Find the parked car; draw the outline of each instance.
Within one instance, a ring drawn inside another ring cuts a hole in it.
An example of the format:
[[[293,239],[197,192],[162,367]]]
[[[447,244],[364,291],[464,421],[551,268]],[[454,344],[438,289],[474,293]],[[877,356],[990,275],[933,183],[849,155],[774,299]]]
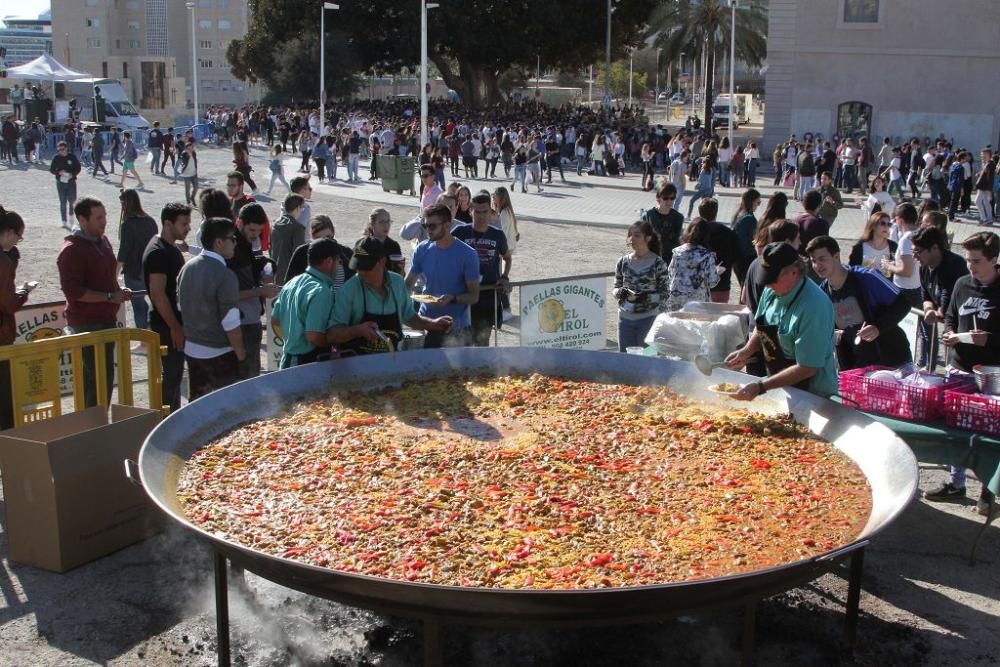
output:
[[[658,98],[657,98],[659,102],[665,102],[669,100],[670,98],[670,93],[669,91],[659,92]]]
[[[671,102],[679,103],[683,103],[690,100],[683,94],[685,93],[677,92],[670,98]]]

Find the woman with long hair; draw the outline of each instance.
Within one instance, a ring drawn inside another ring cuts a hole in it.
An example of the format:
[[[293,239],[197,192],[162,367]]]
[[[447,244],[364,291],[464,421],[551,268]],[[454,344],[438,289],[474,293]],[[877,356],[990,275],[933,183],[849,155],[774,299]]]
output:
[[[707,221],[699,217],[690,222],[681,238],[681,245],[674,249],[668,271],[669,293],[665,309],[669,311],[678,310],[690,301],[702,301],[706,302],[711,300],[711,288],[718,284],[720,276],[716,268],[717,264],[716,255],[709,248],[710,227]]]
[[[35,284],[31,283],[15,285],[16,271],[20,257],[16,246],[24,236],[25,224],[21,216],[15,212],[0,207],[0,345],[12,345],[16,337],[16,327],[15,314],[22,308]],[[0,361],[0,429],[12,428],[14,424],[13,401],[9,361]]]
[[[728,136],[724,136],[721,140],[718,149],[718,155],[719,177],[720,185],[724,187],[730,187],[730,165],[733,155],[733,150],[730,145]]]
[[[641,148],[640,155],[643,167],[642,176],[642,189],[645,191],[653,190],[655,177],[655,156],[649,143],[644,143]]]
[[[613,294],[619,304],[618,337],[619,351],[624,352],[630,347],[642,346],[657,314],[662,310],[670,294],[667,263],[659,256],[660,249],[658,237],[649,222],[635,222],[628,228],[627,239],[631,252],[621,257],[616,266]]]
[[[896,203],[892,197],[887,191],[887,186],[885,177],[876,173],[871,179],[868,185],[869,194],[866,200],[862,203],[861,208],[866,220],[874,213],[878,210],[889,212],[894,210]]]
[[[889,213],[883,210],[870,215],[868,219],[860,239],[853,245],[849,257],[849,265],[861,266],[885,273],[883,266],[886,262],[891,262],[895,256],[898,244],[890,239],[890,229],[893,223]]]
[[[249,185],[253,193],[257,193],[258,189],[250,174],[254,170],[249,163],[249,153],[248,149],[244,143],[237,141],[232,144],[232,148],[234,169],[242,174],[247,185]]]
[[[196,206],[198,190],[198,162],[195,142],[193,138],[188,138],[184,146],[184,149],[178,158],[177,174],[184,182],[186,202],[192,206]]]
[[[458,209],[454,217],[455,220],[469,224],[472,224],[471,205],[472,194],[469,188],[463,185],[458,188],[457,193]]]
[[[759,221],[759,226],[765,227],[778,220],[787,218],[788,197],[786,193],[782,192],[777,192],[770,197],[764,212]]]
[[[311,174],[311,169],[310,159],[312,152],[311,148],[312,142],[312,135],[308,128],[303,128],[298,136],[298,145],[301,155],[301,163],[298,172],[300,173]],[[273,187],[273,178],[272,185]]]
[[[147,329],[149,308],[144,293],[146,289],[142,266],[142,257],[148,243],[158,232],[156,221],[143,210],[138,192],[133,189],[125,189],[120,193],[121,213],[119,235],[120,244],[117,256],[118,266],[124,277],[125,286],[133,292],[131,302],[136,328]]]
[[[739,210],[734,217],[733,228],[739,240],[739,258],[733,267],[740,285],[744,284],[747,270],[750,264],[757,256],[753,243],[757,228],[757,220],[754,213],[759,207],[762,200],[761,195],[756,189],[750,188],[743,193]]]
[[[382,244],[388,261],[387,269],[401,275],[405,275],[405,260],[399,243],[389,237],[389,232],[391,225],[391,215],[385,208],[378,207],[373,209],[369,215],[369,219],[364,230],[364,237],[374,238]]]
[[[520,238],[517,220],[513,210],[509,191],[504,186],[498,186],[492,194],[492,209],[496,213],[501,231],[505,234],[509,251],[513,255]],[[509,294],[505,289],[501,294],[501,303],[503,311],[503,322],[512,318]]]

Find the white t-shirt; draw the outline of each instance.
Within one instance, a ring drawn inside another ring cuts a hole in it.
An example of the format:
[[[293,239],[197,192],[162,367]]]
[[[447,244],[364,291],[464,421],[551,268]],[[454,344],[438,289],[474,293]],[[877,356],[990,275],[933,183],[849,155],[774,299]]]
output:
[[[863,254],[862,263],[863,266],[877,271],[881,271],[882,262],[882,258],[891,259],[890,248],[888,244],[880,250],[873,247],[867,242],[862,243]]]
[[[897,256],[897,260],[906,256],[910,256],[914,264],[912,275],[905,277],[898,274],[894,274],[893,281],[900,289],[916,289],[921,287],[919,272],[920,265],[913,255],[912,231],[908,231],[902,234],[898,242]]]
[[[901,167],[901,159],[898,157],[894,157],[890,163],[890,180],[896,180],[901,178],[900,165]]]

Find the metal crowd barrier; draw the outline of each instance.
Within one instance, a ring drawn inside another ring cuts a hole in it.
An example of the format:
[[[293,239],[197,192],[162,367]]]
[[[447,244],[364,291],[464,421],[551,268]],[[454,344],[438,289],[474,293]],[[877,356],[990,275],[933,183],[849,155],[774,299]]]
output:
[[[135,406],[133,389],[132,364],[130,344],[134,342],[145,343],[147,351],[149,408],[165,410],[162,399],[161,355],[166,354],[166,347],[161,346],[159,334],[148,330],[132,328],[118,328],[108,330],[55,337],[19,345],[0,346],[0,361],[9,361],[9,368],[15,427],[59,416],[62,412],[60,384],[60,358],[68,352],[71,360],[74,412],[86,409],[83,376],[83,350],[88,347],[93,349],[97,401],[107,408],[108,386],[105,372],[106,356],[105,344],[114,342],[116,366],[115,376],[118,389],[117,404]]]

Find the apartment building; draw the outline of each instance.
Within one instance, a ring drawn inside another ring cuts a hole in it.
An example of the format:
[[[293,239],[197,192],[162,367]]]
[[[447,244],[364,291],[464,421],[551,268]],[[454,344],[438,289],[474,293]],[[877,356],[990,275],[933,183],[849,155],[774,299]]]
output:
[[[178,71],[190,81],[187,92],[189,102],[193,105],[193,96],[190,84],[194,77],[191,69],[192,53],[192,37],[194,41],[194,54],[197,60],[198,101],[202,111],[213,105],[237,106],[258,99],[258,88],[233,77],[225,54],[232,40],[242,38],[248,30],[249,10],[246,0],[190,0],[186,3],[181,0],[176,0],[177,5],[184,11],[172,11],[168,18],[168,30],[170,35],[183,35],[183,42],[171,40],[170,53],[176,60]],[[192,19],[190,12],[194,12],[194,32],[192,36]]]
[[[118,79],[141,114],[148,119],[172,124],[175,118],[186,114],[185,78],[169,53],[168,10],[176,4],[176,0],[65,0],[52,2],[53,55],[72,69],[88,72],[95,77]]]
[[[119,79],[142,115],[149,119],[171,124],[190,121],[194,102],[192,62],[192,40],[197,61],[198,99],[202,114],[208,106],[218,104],[237,105],[256,98],[256,91],[232,76],[224,54],[231,40],[245,35],[248,23],[247,0],[62,0],[52,2],[53,55],[74,69],[86,71],[98,77]],[[192,11],[194,15],[194,28],[192,32]]]
[[[764,146],[766,151],[793,134],[800,138],[806,133],[874,138],[877,146],[885,136],[900,139],[943,136],[973,150],[1000,140],[1000,88],[996,84],[996,73],[1000,68],[1000,3],[995,0],[967,0],[945,3],[935,0],[770,0]]]

